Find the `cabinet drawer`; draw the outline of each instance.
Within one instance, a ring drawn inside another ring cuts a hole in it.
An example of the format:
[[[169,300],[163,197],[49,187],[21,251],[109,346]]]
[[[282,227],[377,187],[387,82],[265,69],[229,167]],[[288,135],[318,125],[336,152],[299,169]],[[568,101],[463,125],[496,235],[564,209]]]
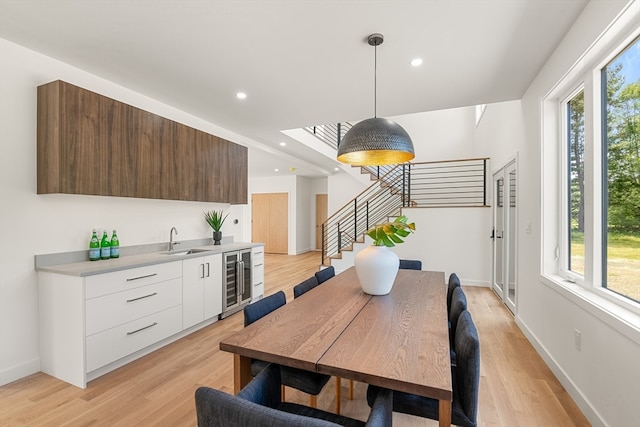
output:
[[[252,251],[252,258],[254,261],[254,265],[256,259],[259,259],[261,263],[263,262],[264,258],[264,247],[260,247],[259,249],[253,248]]]
[[[90,372],[155,343],[181,331],[182,327],[182,306],[178,305],[171,308],[108,330],[87,337],[86,344],[86,352],[87,372]]]
[[[85,298],[87,299],[135,288],[180,277],[182,276],[182,261],[164,263],[129,269],[87,277]]]
[[[182,303],[182,279],[173,279],[162,282],[86,300],[86,336],[90,335],[166,309]]]
[[[255,282],[262,282],[264,279],[264,266],[262,265],[254,265],[252,272],[252,281],[254,285],[258,284]]]

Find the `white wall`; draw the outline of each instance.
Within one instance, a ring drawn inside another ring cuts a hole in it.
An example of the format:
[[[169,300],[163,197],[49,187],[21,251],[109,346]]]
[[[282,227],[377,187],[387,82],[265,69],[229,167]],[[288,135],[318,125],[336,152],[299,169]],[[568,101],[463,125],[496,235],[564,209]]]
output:
[[[403,213],[408,216],[409,220],[416,223],[416,231],[406,238],[404,243],[397,245],[393,249],[401,259],[416,259],[421,260],[423,270],[444,271],[447,278],[453,271],[458,275],[463,285],[484,286],[489,286],[491,278],[491,242],[489,238],[490,232],[491,208],[471,208],[404,209]]]
[[[295,225],[297,230],[296,237],[296,254],[300,254],[312,250],[312,242],[308,230],[314,229],[314,223],[312,223],[312,214],[311,209],[312,205],[315,201],[315,196],[311,191],[312,184],[311,179],[297,175],[296,184],[296,190],[297,194],[296,205],[296,210],[297,214],[295,218]]]
[[[518,297],[517,322],[593,425],[625,426],[638,424],[637,404],[640,393],[640,335],[635,330],[635,340],[630,337],[629,327],[614,319],[611,315],[580,298],[543,283],[540,278],[541,269],[541,149],[541,100],[590,46],[621,10],[626,2],[613,0],[591,2],[527,91],[521,102],[505,103],[488,106],[477,132],[476,145],[488,147],[495,164],[501,164],[517,152],[519,160],[518,181],[518,257],[517,261]],[[582,331],[582,351],[575,350],[573,340],[574,328]],[[532,223],[530,235],[524,230],[528,221]],[[522,129],[518,123],[522,117]]]
[[[81,70],[0,39],[0,195],[0,385],[39,371],[37,277],[34,267],[34,254],[40,254],[83,250],[87,248],[92,226],[117,228],[121,244],[125,246],[168,241],[170,227],[175,226],[179,231],[178,240],[211,237],[211,232],[203,218],[203,211],[214,209],[228,209],[229,205],[221,204],[126,198],[52,194],[36,195],[36,86],[60,79],[235,142],[242,138],[185,113],[87,73]],[[231,220],[224,224],[223,233],[240,242],[241,230]],[[229,218],[242,216],[241,207],[233,206]]]
[[[309,207],[311,219],[310,220],[309,237],[312,251],[316,249],[316,232],[315,228],[316,220],[316,195],[321,194],[328,194],[328,178],[316,178],[314,179],[310,179],[310,195],[311,193],[310,207]]]
[[[412,162],[420,162],[468,158],[473,156],[473,137],[475,129],[475,107],[465,107],[391,117],[407,131],[413,141],[416,157]]]

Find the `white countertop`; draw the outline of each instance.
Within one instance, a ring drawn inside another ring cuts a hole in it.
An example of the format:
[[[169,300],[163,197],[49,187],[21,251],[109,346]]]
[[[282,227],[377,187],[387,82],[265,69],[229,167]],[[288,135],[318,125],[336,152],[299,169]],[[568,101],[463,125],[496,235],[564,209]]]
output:
[[[36,268],[37,271],[48,272],[67,275],[83,277],[150,265],[169,262],[179,261],[183,259],[199,257],[250,248],[264,246],[264,243],[246,243],[238,242],[218,245],[200,246],[189,248],[183,248],[174,251],[177,255],[170,255],[165,251],[123,256],[114,259],[94,261],[86,261],[40,267]],[[177,254],[192,249],[201,250],[201,252],[190,254],[179,255]]]

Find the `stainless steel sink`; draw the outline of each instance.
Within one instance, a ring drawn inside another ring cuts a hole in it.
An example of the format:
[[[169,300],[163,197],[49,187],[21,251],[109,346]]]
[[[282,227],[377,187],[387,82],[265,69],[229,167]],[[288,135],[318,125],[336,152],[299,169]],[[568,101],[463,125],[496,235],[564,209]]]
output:
[[[181,256],[211,251],[207,249],[189,249],[191,250],[181,251],[172,251],[164,252],[163,254],[167,255],[176,256]]]

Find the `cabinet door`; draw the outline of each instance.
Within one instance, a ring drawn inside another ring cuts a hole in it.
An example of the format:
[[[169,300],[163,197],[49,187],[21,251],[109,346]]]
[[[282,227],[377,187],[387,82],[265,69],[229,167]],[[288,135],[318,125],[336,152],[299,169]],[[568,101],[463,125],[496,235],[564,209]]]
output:
[[[100,116],[99,112],[100,96],[96,94],[65,83],[61,83],[61,101],[60,134],[62,139],[60,155],[61,177],[61,188],[63,193],[98,195],[105,194],[108,177],[108,166],[105,159],[101,154],[106,153],[106,140],[100,137]]]
[[[222,313],[222,299],[223,295],[222,286],[222,254],[216,254],[204,258],[205,269],[204,290],[204,319],[210,319]]]
[[[204,320],[204,303],[203,299],[204,287],[204,280],[206,272],[206,266],[204,261],[204,257],[200,257],[183,260],[183,330]]]

